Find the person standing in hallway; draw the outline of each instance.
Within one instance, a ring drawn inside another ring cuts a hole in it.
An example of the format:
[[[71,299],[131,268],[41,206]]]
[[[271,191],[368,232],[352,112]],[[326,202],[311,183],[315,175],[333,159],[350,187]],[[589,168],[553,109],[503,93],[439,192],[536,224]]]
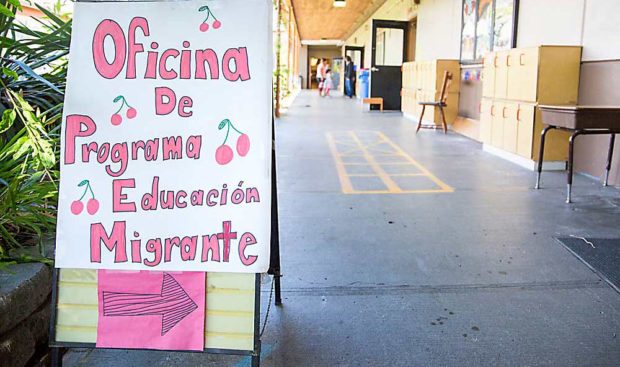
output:
[[[321,58],[318,61],[317,68],[316,77],[318,85],[319,94],[322,95],[323,91],[323,86],[325,77],[326,67],[325,59]]]
[[[345,76],[345,95],[349,97],[349,98],[353,98],[353,87],[355,83],[355,77],[356,79],[355,70],[355,66],[350,56],[346,56],[345,73],[344,78]]]
[[[331,69],[328,68],[326,71],[325,76],[323,83],[323,96],[330,96],[330,91],[333,87],[333,83],[332,78]]]

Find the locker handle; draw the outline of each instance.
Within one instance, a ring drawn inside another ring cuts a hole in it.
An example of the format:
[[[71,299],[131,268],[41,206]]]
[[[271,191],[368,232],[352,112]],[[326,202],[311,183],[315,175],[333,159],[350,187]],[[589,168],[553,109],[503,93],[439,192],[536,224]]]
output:
[[[511,66],[510,63],[510,55],[507,55],[506,60],[506,66],[510,67]]]
[[[495,56],[494,59],[494,67],[497,67],[498,65],[498,56]]]
[[[516,116],[516,120],[519,122],[521,121],[520,116],[521,110],[519,107],[517,110]]]
[[[479,113],[482,113],[482,110],[481,101],[478,106]]]
[[[523,53],[521,53],[519,57],[519,63],[521,66],[525,65],[524,56],[526,55]]]
[[[489,112],[491,112],[491,116],[495,116],[495,105],[492,105],[491,107],[491,111]]]
[[[503,107],[502,112],[502,117],[505,118],[506,118],[506,114],[505,114],[507,107]]]

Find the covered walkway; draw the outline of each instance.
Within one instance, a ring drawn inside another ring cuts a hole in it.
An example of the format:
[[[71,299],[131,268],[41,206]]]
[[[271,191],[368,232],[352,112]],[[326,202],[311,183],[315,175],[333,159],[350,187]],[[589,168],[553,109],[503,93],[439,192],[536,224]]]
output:
[[[557,242],[555,237],[579,236],[606,238],[619,238],[620,192],[580,175],[575,178],[574,205],[564,204],[565,177],[562,171],[543,175],[543,190],[533,191],[534,173],[483,151],[478,143],[456,134],[424,131],[415,136],[415,124],[396,113],[365,112],[357,101],[337,97],[320,99],[316,92],[303,91],[277,124],[277,141],[283,283],[283,307],[272,307],[263,339],[263,366],[551,366],[612,366],[620,359],[620,295]],[[65,358],[65,366],[250,366],[247,358],[180,353],[128,351],[72,350]],[[264,284],[262,309],[264,318],[271,284]]]

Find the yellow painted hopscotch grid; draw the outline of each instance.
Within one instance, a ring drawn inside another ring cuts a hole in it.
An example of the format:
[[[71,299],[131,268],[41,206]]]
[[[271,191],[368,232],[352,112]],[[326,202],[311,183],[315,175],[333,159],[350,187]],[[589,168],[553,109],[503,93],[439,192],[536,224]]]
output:
[[[454,189],[440,180],[425,167],[416,161],[380,131],[350,131],[327,132],[326,136],[329,146],[334,159],[343,193],[348,194],[409,194],[442,193],[454,192]]]

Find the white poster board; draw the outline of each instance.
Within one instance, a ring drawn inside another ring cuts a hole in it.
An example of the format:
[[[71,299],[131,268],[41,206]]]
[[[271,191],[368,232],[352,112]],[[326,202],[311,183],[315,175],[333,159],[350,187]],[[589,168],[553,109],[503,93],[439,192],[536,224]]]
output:
[[[77,268],[257,273],[267,271],[269,262],[271,173],[272,3],[268,0],[208,0],[210,1],[76,3],[62,128],[61,177],[56,250],[56,268]]]

